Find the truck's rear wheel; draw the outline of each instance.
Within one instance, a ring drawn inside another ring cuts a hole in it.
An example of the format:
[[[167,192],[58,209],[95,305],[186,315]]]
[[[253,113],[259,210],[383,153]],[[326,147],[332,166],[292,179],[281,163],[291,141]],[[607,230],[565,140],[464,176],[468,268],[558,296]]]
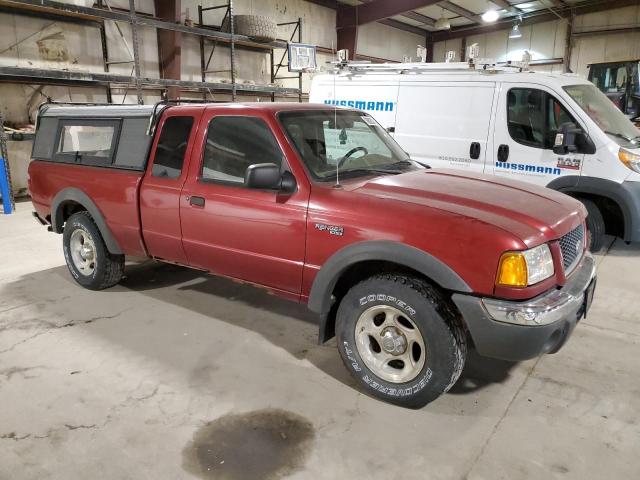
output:
[[[63,235],[63,247],[65,259],[70,272],[76,281],[84,287],[93,290],[99,290],[111,287],[119,282],[124,272],[124,255],[112,255],[106,247],[98,228],[88,212],[84,211],[73,214],[66,222]]]
[[[348,370],[370,394],[388,402],[411,408],[419,408],[434,400],[447,391],[455,384],[462,370],[466,355],[466,343],[464,334],[448,302],[432,285],[418,278],[406,276],[385,274],[372,277],[356,285],[345,295],[338,308],[336,329],[339,351]]]
[[[591,200],[585,199],[580,199],[587,210],[588,214],[586,222],[587,226],[587,233],[590,238],[590,250],[593,252],[597,252],[603,247],[605,239],[605,222],[602,214],[596,203]]]

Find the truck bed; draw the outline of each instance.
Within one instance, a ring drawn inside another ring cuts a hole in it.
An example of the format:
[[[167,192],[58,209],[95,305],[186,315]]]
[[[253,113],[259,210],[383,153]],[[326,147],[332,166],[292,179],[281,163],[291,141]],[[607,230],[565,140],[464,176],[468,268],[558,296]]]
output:
[[[79,189],[93,201],[101,213],[119,246],[125,254],[133,256],[146,256],[141,230],[138,202],[138,191],[144,172],[140,171],[86,166],[33,160],[29,168],[29,188],[36,211],[41,218],[51,221],[51,204],[56,194],[68,188]]]

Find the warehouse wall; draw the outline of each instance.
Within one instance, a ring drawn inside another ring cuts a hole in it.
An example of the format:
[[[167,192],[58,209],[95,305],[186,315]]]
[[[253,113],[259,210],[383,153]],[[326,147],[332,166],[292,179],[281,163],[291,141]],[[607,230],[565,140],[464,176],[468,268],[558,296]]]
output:
[[[529,50],[533,60],[560,58],[564,57],[564,51],[567,23],[561,20],[530,25],[520,26],[522,37],[518,39],[508,39],[509,30],[505,30],[479,35],[470,36],[466,39],[467,47],[475,43],[479,44],[480,58],[490,58],[499,61],[513,60],[520,61],[524,52]],[[446,52],[450,50],[456,50],[456,60],[461,60],[459,55],[462,39],[455,39],[444,42],[437,42],[434,46],[434,61],[444,61]],[[563,71],[563,65],[552,65],[544,67],[535,67],[538,69],[561,72]]]
[[[358,30],[358,44],[357,53],[360,54],[397,61],[402,61],[404,56],[416,58],[416,50],[418,45],[425,45],[425,37],[408,32],[402,31],[395,28],[377,23],[371,23],[360,26]]]
[[[524,50],[529,50],[534,60],[538,60],[564,57],[565,41],[567,25],[566,21],[560,20],[530,25],[523,25],[520,29],[523,35],[521,39],[508,39],[509,30],[467,37],[466,41],[468,46],[474,43],[479,43],[481,57],[495,59],[499,61],[510,60],[520,60]],[[620,34],[614,33],[574,37],[570,66],[573,72],[586,77],[588,64],[606,61],[626,60],[640,58],[640,29],[639,32]],[[632,6],[575,17],[573,32],[581,32],[602,29],[640,27],[640,6]],[[460,51],[461,38],[434,44],[434,61],[444,61],[447,50]],[[564,65],[535,66],[536,70],[559,72],[564,71]]]
[[[576,37],[572,54],[571,65],[574,72],[587,76],[587,64],[609,61],[640,59],[640,30],[632,33],[614,33],[584,36]],[[640,6],[631,6],[629,7],[581,16],[577,18],[574,27],[575,32],[599,30],[599,29],[630,28],[640,27]]]

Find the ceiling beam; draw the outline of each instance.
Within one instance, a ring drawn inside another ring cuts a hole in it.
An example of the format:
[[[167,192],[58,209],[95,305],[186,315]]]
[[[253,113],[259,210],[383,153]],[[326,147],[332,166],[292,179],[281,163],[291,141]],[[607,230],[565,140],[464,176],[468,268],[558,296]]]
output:
[[[341,14],[338,19],[338,28],[350,26],[354,24],[361,25],[385,19],[411,11],[415,9],[437,4],[439,0],[396,0],[392,1],[386,0],[374,0],[363,5],[351,6],[338,5],[338,10]]]
[[[378,23],[384,24],[400,30],[420,35],[424,35],[428,33],[428,31],[412,25],[390,19],[379,20]],[[306,0],[307,2],[335,10],[339,11],[338,17],[344,14],[351,15],[350,10],[343,10],[343,8],[351,9],[351,7],[335,0]],[[421,19],[414,18],[415,20],[420,21],[427,25],[435,25],[435,21],[429,17],[421,15]],[[416,12],[408,12],[405,16],[412,18],[411,14],[420,15]],[[341,28],[338,25],[337,28]]]
[[[480,16],[476,14],[449,1],[439,1],[438,5],[451,12],[470,20],[475,23],[481,23],[481,19]]]
[[[389,26],[422,36],[423,38],[428,32],[425,30],[416,26],[410,25],[390,18],[386,18],[378,21],[378,23]]]
[[[640,0],[603,0],[595,3],[591,2],[584,4],[578,4],[569,8],[557,9],[552,13],[545,9],[527,14],[522,14],[523,22],[524,26],[551,21],[558,20],[558,16],[567,19],[572,15],[581,15],[598,12],[635,5],[640,5]],[[459,27],[446,31],[434,32],[434,41],[440,41],[505,30],[511,29],[513,24],[513,19],[505,19],[494,24],[484,25],[473,27]]]
[[[514,15],[517,15],[521,13],[521,10],[520,10],[506,0],[488,0],[492,3],[496,5],[510,13]]]
[[[410,12],[403,13],[402,16],[413,20],[419,22],[424,25],[435,26],[436,21],[432,18],[424,15],[420,13],[413,11],[408,11]]]

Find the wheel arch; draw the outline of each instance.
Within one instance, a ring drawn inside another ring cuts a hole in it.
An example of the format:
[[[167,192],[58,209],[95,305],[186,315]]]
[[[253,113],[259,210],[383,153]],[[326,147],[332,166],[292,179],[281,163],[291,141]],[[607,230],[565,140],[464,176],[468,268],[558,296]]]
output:
[[[626,190],[621,188],[621,184],[610,180],[594,177],[566,176],[555,179],[546,186],[577,199],[582,198],[594,201],[603,215],[606,227],[606,233],[621,237],[626,241],[632,240],[634,227],[640,219],[640,206],[637,199],[632,198]]]
[[[473,291],[458,274],[440,260],[426,252],[408,245],[389,241],[365,241],[345,247],[334,254],[326,261],[315,277],[308,300],[308,308],[321,316],[319,328],[319,342],[324,343],[335,335],[335,311],[340,299],[351,286],[370,275],[386,271],[405,272],[425,278],[445,290],[469,293]]]
[[[58,193],[54,198],[51,205],[51,220],[52,230],[56,233],[63,233],[64,224],[70,215],[78,211],[85,211],[89,212],[99,231],[110,253],[115,254],[121,254],[123,253],[108,226],[102,214],[96,205],[87,194],[76,188],[66,188]]]

